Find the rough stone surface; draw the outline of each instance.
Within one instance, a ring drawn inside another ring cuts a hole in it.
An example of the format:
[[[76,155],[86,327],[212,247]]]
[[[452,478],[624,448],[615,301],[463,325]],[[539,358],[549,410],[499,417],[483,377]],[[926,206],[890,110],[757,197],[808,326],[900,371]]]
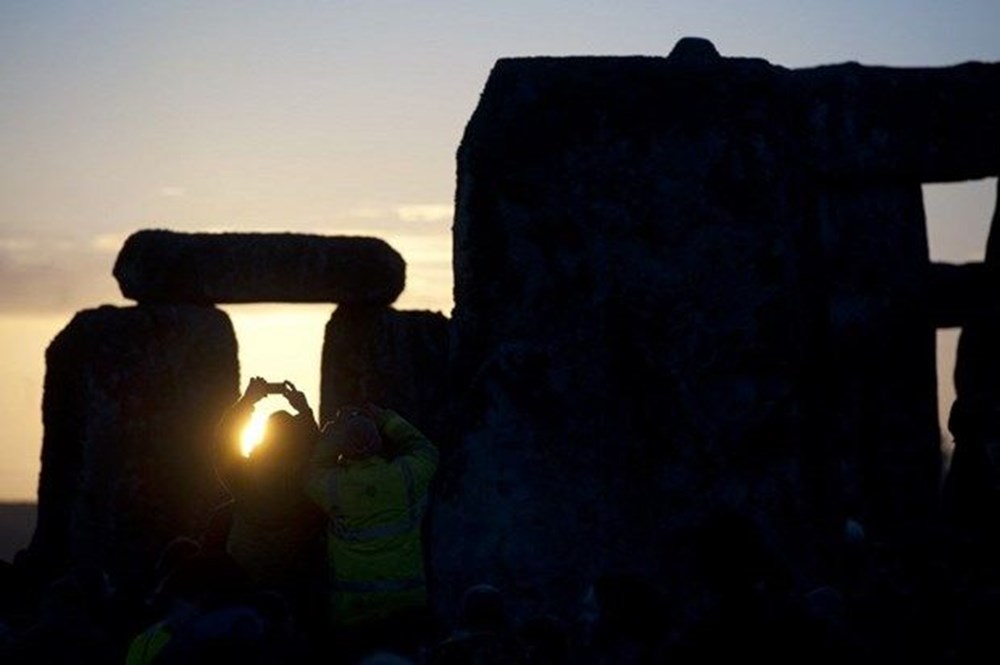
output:
[[[405,282],[405,262],[399,254],[381,239],[367,237],[327,236],[286,233],[180,233],[162,230],[144,230],[132,234],[126,241],[117,259],[113,272],[125,297],[141,302],[198,304],[272,302],[317,302],[363,304],[390,304],[402,293]]]
[[[515,612],[573,611],[594,579],[612,571],[635,571],[664,592],[681,616],[695,616],[708,591],[697,570],[697,532],[718,513],[740,513],[782,559],[797,589],[836,579],[846,518],[856,519],[889,557],[922,556],[937,499],[940,468],[933,323],[924,294],[931,277],[920,182],[980,177],[1000,172],[1000,64],[905,70],[847,64],[791,71],[760,60],[723,58],[694,40],[667,58],[536,58],[501,60],[495,66],[460,145],[454,234],[455,304],[452,325],[452,385],[458,449],[441,471],[433,532],[436,607],[446,612],[467,585],[488,580],[508,590]]]
[[[121,308],[106,306],[78,313],[47,347],[43,409],[44,433],[37,527],[29,550],[33,558],[54,573],[70,563],[102,565],[116,585],[132,591],[145,580],[164,543],[178,535],[197,536],[223,494],[210,460],[214,429],[224,409],[238,397],[237,345],[228,316],[214,308],[190,306],[144,306]]]
[[[342,405],[371,402],[392,408],[419,427],[426,435],[440,444],[448,439],[447,409],[449,405],[446,382],[448,357],[449,321],[443,314],[426,311],[399,311],[385,307],[362,307],[341,305],[335,311],[327,324],[323,346],[319,422],[331,420]]]
[[[810,170],[835,179],[858,180],[867,179],[919,182],[968,180],[993,176],[1000,172],[1000,63],[973,63],[936,68],[897,68],[864,66],[852,63],[789,71],[790,92],[796,96],[795,122],[801,122],[797,138],[802,140],[803,157]]]
[[[826,186],[819,199],[821,251],[818,282],[825,291],[813,294],[818,301],[828,303],[829,318],[807,335],[817,358],[801,377],[816,399],[808,416],[816,428],[812,438],[832,453],[823,470],[837,469],[832,492],[843,504],[823,507],[820,516],[841,514],[860,521],[878,541],[907,547],[927,537],[938,503],[937,489],[940,473],[940,438],[938,427],[935,350],[935,322],[927,311],[927,292],[931,273],[920,185],[876,184]]]

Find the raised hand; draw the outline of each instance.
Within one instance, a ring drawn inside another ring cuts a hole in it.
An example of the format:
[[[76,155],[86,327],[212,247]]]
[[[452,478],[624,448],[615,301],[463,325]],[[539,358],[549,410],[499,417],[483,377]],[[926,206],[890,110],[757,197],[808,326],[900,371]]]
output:
[[[249,382],[242,399],[252,404],[256,403],[265,397],[268,393],[267,381],[261,377],[252,377]]]
[[[295,386],[289,381],[285,381],[283,394],[290,405],[298,412],[303,413],[311,410],[306,397],[301,391],[297,390]]]

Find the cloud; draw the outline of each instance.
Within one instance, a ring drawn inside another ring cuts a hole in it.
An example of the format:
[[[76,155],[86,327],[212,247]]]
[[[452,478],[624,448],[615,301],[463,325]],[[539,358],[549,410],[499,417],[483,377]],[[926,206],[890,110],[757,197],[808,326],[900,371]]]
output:
[[[392,216],[392,212],[390,208],[370,207],[358,207],[348,211],[348,217],[352,219],[365,220],[384,220]]]
[[[72,312],[109,303],[122,303],[123,299],[111,274],[116,252],[111,252],[111,236],[99,236],[87,239],[12,237],[0,237],[0,313],[37,313]]]
[[[449,221],[453,218],[454,210],[453,206],[449,204],[412,204],[396,206],[395,212],[398,219],[405,222],[432,222]]]
[[[385,225],[389,225],[394,222],[417,223],[450,222],[453,218],[454,208],[452,204],[429,203],[422,204],[400,204],[389,207],[365,206],[355,208],[349,211],[348,217],[353,220],[368,222],[379,222]]]
[[[105,253],[114,253],[116,256],[122,247],[129,234],[122,233],[120,234],[105,234],[94,237],[90,243],[91,248],[97,251]]]
[[[0,238],[0,252],[8,252],[15,253],[29,251],[35,249],[38,244],[36,240],[23,238]]]
[[[116,255],[131,232],[111,233],[77,237],[33,236],[27,232],[23,235],[0,236],[0,314],[31,313],[70,313],[106,304],[125,305],[130,304],[121,294],[112,272]],[[397,306],[404,309],[432,309],[448,312],[452,306],[452,238],[447,226],[439,223],[406,223],[390,219],[383,223],[358,223],[350,227],[301,230],[305,233],[364,236],[381,238],[400,253],[407,264],[407,286]],[[275,228],[272,232],[288,232],[287,228]],[[235,231],[230,228],[220,228],[213,231]]]
[[[395,306],[400,309],[424,309],[440,311],[446,313],[450,312],[453,306],[452,236],[448,228],[440,224],[368,224],[335,228],[313,229],[312,232],[327,235],[376,237],[386,242],[401,255],[406,263],[406,286]]]

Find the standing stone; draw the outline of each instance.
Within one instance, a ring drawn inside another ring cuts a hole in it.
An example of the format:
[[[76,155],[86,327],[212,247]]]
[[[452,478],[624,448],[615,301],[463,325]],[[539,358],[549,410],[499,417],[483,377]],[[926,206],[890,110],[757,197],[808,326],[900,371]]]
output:
[[[945,509],[948,522],[955,531],[956,553],[965,572],[991,584],[1000,581],[1000,531],[996,528],[1000,514],[1000,307],[996,307],[1000,284],[1000,180],[982,274],[979,308],[963,327],[959,338],[954,377],[956,400],[951,409],[949,423],[955,446],[944,489]]]
[[[937,328],[946,328],[961,327],[981,316],[990,308],[1000,309],[1000,303],[995,303],[996,298],[991,298],[992,286],[989,282],[990,276],[984,263],[980,262],[960,264],[932,263],[927,296],[932,321]]]
[[[438,499],[433,537],[441,609],[454,605],[464,586],[487,579],[507,590],[517,611],[572,612],[594,580],[618,569],[639,572],[655,586],[670,588],[674,602],[694,601],[692,533],[717,509],[739,507],[807,568],[815,567],[813,501],[803,486],[802,450],[817,427],[806,419],[801,371],[814,354],[808,333],[825,317],[825,303],[817,300],[815,212],[799,202],[816,200],[816,186],[782,165],[781,144],[773,136],[783,80],[765,63],[699,62],[692,68],[655,57],[503,60],[496,66],[460,147],[455,244],[454,387],[460,450],[441,482],[454,491]]]
[[[391,304],[402,291],[405,283],[405,262],[399,254],[381,239],[367,237],[327,236],[286,233],[179,233],[163,230],[143,230],[130,235],[119,254],[113,272],[124,296],[141,302],[210,304],[263,302],[381,304]]]
[[[997,170],[998,64],[907,72],[850,65],[791,71],[760,60],[722,58],[700,41],[683,40],[669,58],[534,58],[501,60],[495,66],[460,145],[454,235],[455,298],[451,378],[457,449],[442,473],[433,529],[435,605],[446,612],[469,584],[488,581],[508,590],[515,613],[574,611],[592,581],[615,570],[638,573],[662,591],[682,617],[696,616],[707,589],[699,571],[697,533],[716,514],[739,513],[780,560],[793,587],[804,590],[835,575],[846,517],[860,517],[874,539],[894,552],[924,540],[937,495],[939,466],[933,324],[922,293],[929,280],[929,258],[919,185],[923,180],[967,178]]]
[[[820,357],[802,378],[818,399],[811,417],[817,422],[816,441],[837,452],[828,460],[844,471],[837,479],[842,489],[840,514],[863,524],[871,541],[919,552],[936,515],[941,466],[936,383],[936,322],[926,306],[931,269],[920,185],[883,183],[825,186],[819,199],[822,264],[827,292],[814,294],[828,303],[828,324],[815,331],[812,342]]]
[[[238,397],[237,346],[230,321],[224,313],[214,308],[190,306],[144,306],[125,308],[105,307],[79,312],[48,346],[43,406],[44,435],[37,526],[29,552],[53,573],[70,564],[97,564],[106,570],[115,584],[133,592],[144,582],[164,544],[177,535],[198,536],[212,509],[224,495],[212,466],[213,431],[224,409]]]
[[[421,429],[426,435],[439,444],[448,438],[447,406],[448,319],[440,313],[425,311],[399,311],[385,307],[365,307],[341,305],[332,315],[326,327],[322,359],[320,423],[333,419],[338,408],[344,405],[371,402],[394,409]]]

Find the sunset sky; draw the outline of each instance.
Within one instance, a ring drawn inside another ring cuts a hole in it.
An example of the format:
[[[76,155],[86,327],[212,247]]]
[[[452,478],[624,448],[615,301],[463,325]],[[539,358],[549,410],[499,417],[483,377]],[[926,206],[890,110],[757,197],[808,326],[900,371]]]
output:
[[[1000,61],[1000,2],[989,0],[580,1],[510,0],[505,2],[281,1],[0,0],[0,330],[5,380],[0,385],[0,500],[34,499],[37,483],[45,347],[76,311],[104,304],[125,304],[110,271],[121,241],[136,229],[157,227],[185,231],[283,231],[372,235],[384,238],[408,260],[407,288],[396,307],[451,312],[451,228],[456,148],[494,62],[501,57],[544,55],[665,55],[683,35],[708,37],[723,55],[757,57],[794,68],[851,61],[889,66],[944,66],[972,60]],[[241,343],[242,384],[252,374],[293,381],[317,404],[322,331],[332,306],[228,306]],[[925,187],[932,257],[952,261],[981,259],[993,203],[992,181]],[[950,355],[943,351],[943,372],[950,372]],[[945,350],[955,334],[944,333]]]

